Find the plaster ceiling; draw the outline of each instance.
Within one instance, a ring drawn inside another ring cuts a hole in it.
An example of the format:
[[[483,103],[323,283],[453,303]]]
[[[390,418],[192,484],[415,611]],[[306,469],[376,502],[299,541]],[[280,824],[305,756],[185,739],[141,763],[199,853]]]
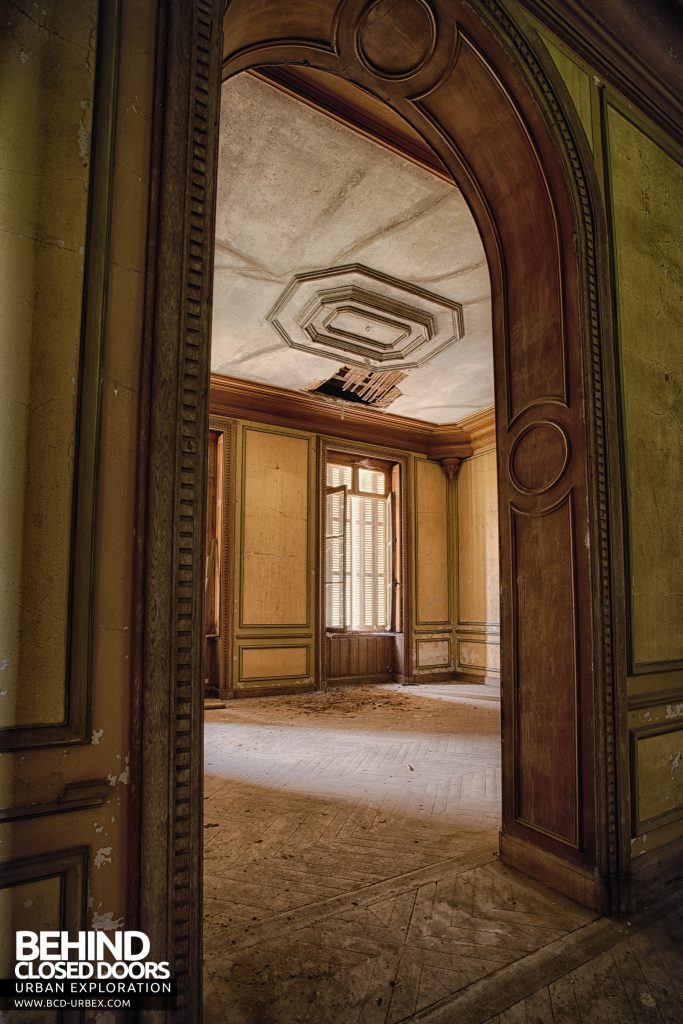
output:
[[[224,82],[222,97],[215,263],[212,371],[293,389],[308,389],[332,375],[344,364],[378,369],[397,368],[405,372],[388,412],[439,423],[453,422],[493,404],[490,284],[484,251],[473,219],[459,191],[447,182],[252,75],[244,74]]]

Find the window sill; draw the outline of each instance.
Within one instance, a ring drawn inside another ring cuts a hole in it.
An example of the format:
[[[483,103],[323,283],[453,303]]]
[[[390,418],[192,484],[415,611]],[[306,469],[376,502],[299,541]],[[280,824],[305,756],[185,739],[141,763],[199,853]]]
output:
[[[355,631],[333,630],[329,630],[325,632],[328,638],[355,637],[392,637],[403,636],[402,632],[388,631],[379,631],[361,630]]]

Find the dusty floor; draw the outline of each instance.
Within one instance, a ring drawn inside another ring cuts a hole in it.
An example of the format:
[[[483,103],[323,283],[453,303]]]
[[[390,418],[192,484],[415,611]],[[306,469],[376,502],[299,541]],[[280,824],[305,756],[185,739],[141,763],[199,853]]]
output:
[[[367,687],[236,702],[205,716],[205,1022],[209,1024],[393,1024],[414,1020],[447,1024],[565,1024],[603,1022],[683,1022],[683,923],[674,898],[638,926],[603,919],[498,863],[496,852],[500,809],[499,706],[491,689],[445,685],[415,688]]]

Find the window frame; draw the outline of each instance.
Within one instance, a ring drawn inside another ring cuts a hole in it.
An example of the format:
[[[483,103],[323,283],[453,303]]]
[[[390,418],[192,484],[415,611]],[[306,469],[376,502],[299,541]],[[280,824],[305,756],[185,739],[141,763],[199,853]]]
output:
[[[399,466],[399,478],[401,473],[401,464],[388,459],[381,459],[357,453],[339,451],[331,447],[325,451],[322,477],[323,489],[322,509],[324,518],[322,534],[323,545],[328,541],[328,495],[344,491],[344,513],[343,554],[344,564],[342,598],[344,625],[336,626],[327,623],[327,589],[329,585],[327,554],[324,561],[322,577],[323,597],[322,607],[325,633],[332,635],[378,635],[395,634],[397,625],[397,590],[401,590],[402,567],[397,559],[401,544],[396,535],[397,519],[401,519],[400,499],[394,487],[395,467]],[[385,528],[388,534],[386,581],[388,619],[386,627],[371,626],[356,628],[347,625],[346,588],[346,554],[349,542],[347,516],[349,497],[386,501]],[[362,490],[360,486],[360,470],[378,471],[383,475],[384,485],[382,492]],[[352,468],[351,484],[328,485],[328,469],[330,465]]]

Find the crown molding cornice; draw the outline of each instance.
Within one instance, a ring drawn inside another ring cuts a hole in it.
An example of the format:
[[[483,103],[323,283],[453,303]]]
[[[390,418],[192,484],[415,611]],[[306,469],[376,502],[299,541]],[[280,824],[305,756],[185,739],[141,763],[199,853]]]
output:
[[[458,425],[469,434],[472,447],[476,451],[482,448],[495,445],[496,437],[495,408],[492,406],[460,420]]]
[[[679,143],[683,145],[683,74],[677,61],[672,57],[683,35],[673,4],[655,3],[646,6],[614,0],[604,0],[592,9],[582,0],[517,0],[518,4],[551,31],[597,72],[604,81],[616,89]]]
[[[388,122],[349,98],[335,93],[332,88],[325,88],[318,79],[313,79],[306,69],[293,66],[274,66],[265,68],[252,69],[249,74],[292,96],[374,142],[389,149],[452,184],[452,177],[445,169],[430,147],[415,135],[401,130],[396,124]]]
[[[418,453],[439,461],[446,459],[463,459],[471,456],[474,451],[470,433],[458,423],[438,425],[373,409],[359,408],[350,403],[305,392],[301,392],[212,373],[210,393],[210,411],[212,415],[249,420],[297,429],[341,439],[373,444]]]

